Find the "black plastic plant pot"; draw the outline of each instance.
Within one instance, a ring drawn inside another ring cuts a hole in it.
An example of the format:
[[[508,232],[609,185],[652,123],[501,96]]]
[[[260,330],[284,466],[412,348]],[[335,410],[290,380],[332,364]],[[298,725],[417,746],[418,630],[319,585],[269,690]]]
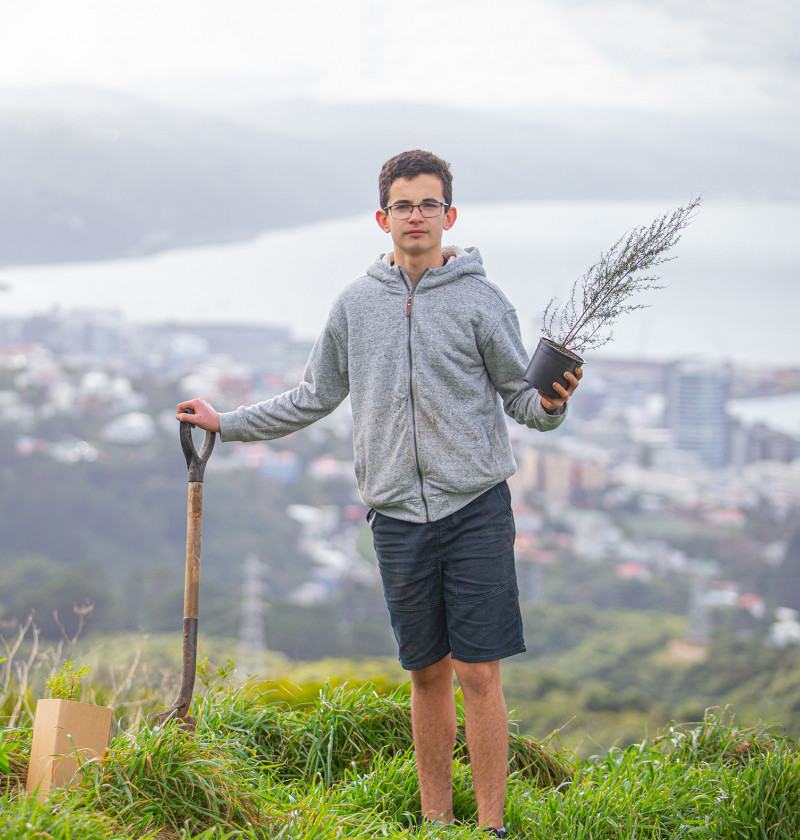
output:
[[[553,383],[557,382],[566,388],[570,388],[570,384],[564,377],[564,373],[569,372],[573,373],[579,367],[585,364],[583,358],[576,353],[559,348],[549,339],[541,338],[526,371],[524,378],[531,386],[546,396],[558,399],[562,397],[553,389]]]

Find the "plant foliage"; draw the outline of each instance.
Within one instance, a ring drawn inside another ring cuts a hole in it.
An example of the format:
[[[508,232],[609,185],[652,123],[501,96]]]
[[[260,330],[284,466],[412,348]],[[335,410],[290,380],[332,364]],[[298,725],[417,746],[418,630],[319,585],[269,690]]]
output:
[[[66,660],[62,667],[45,680],[45,684],[53,699],[68,700],[74,700],[80,695],[82,679],[88,674],[91,669],[87,666],[75,667],[73,660]]]
[[[679,242],[681,232],[693,219],[701,199],[697,199],[655,219],[650,225],[635,228],[622,237],[581,277],[573,285],[570,298],[560,306],[556,298],[551,299],[543,314],[542,335],[561,348],[574,351],[597,349],[613,339],[612,326],[622,314],[642,308],[644,304],[630,302],[633,297],[643,291],[663,288],[657,275],[650,273],[652,269],[672,259],[666,253]]]
[[[7,773],[10,771],[10,762],[9,760],[10,748],[8,744],[3,742],[3,732],[0,730],[0,772]]]

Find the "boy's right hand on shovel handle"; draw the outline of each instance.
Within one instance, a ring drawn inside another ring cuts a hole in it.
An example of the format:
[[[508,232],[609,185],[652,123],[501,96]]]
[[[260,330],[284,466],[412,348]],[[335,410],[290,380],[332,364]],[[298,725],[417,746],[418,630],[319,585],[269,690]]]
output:
[[[219,415],[207,401],[199,399],[193,399],[178,404],[176,418],[182,422],[187,422],[201,429],[218,433],[220,429]],[[195,413],[188,413],[186,409],[190,409]]]

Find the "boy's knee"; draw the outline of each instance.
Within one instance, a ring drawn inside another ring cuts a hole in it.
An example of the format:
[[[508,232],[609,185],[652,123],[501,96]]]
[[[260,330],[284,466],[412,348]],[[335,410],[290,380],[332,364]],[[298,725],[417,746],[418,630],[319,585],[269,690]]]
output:
[[[413,688],[418,691],[423,691],[440,690],[444,687],[452,692],[453,665],[449,655],[431,666],[417,670],[412,670],[410,674]]]
[[[474,663],[456,662],[456,673],[460,685],[464,694],[472,696],[488,696],[502,690],[500,674],[499,662]]]

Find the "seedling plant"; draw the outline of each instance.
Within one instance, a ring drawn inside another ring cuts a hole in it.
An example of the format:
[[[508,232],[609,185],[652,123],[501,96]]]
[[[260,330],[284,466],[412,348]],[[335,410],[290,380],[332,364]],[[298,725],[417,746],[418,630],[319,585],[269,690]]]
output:
[[[82,679],[91,671],[88,666],[75,667],[73,660],[67,660],[56,672],[46,679],[45,684],[53,699],[68,700],[75,700],[80,696]]]
[[[664,288],[659,277],[652,270],[675,258],[667,254],[680,240],[682,231],[692,222],[701,201],[699,197],[686,204],[660,216],[648,225],[635,228],[622,237],[589,268],[573,285],[568,299],[560,304],[557,298],[551,299],[544,312],[542,322],[542,336],[560,349],[577,353],[601,347],[613,339],[613,326],[622,314],[646,307],[642,302],[632,302],[634,297],[645,291]]]

